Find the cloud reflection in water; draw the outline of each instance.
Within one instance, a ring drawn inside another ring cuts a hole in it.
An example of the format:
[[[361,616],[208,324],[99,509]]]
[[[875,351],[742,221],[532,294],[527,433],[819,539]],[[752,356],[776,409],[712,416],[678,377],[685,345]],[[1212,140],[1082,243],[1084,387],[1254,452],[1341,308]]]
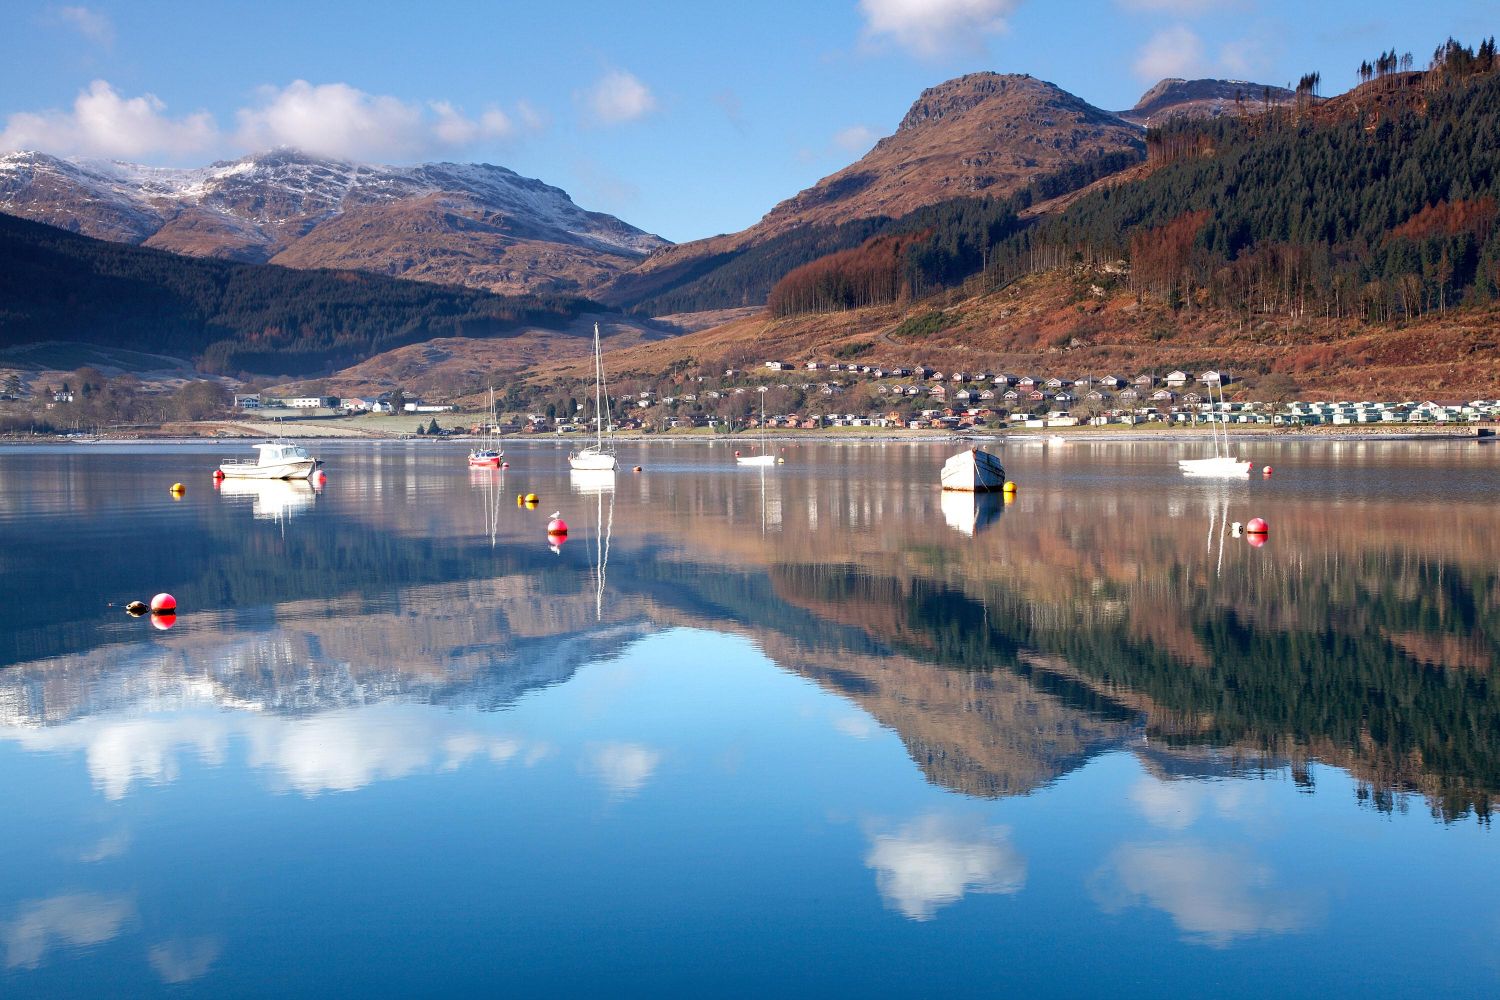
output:
[[[961,899],[967,892],[1013,894],[1025,887],[1027,862],[1009,842],[1008,828],[986,827],[934,814],[910,821],[894,833],[875,834],[864,863],[876,871],[876,885],[887,906],[918,922],[932,919],[938,909]]]

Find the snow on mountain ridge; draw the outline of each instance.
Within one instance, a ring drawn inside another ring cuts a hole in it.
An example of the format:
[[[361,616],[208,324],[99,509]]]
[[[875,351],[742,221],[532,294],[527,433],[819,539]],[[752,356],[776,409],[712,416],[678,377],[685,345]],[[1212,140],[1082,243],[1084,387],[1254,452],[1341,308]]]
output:
[[[246,222],[275,227],[294,220],[313,221],[334,216],[352,208],[445,194],[471,198],[478,209],[514,219],[528,229],[611,253],[644,256],[667,242],[612,217],[582,209],[563,190],[499,166],[487,164],[425,163],[409,167],[366,164],[310,156],[293,149],[284,148],[194,168],[151,167],[127,162],[54,157],[44,153],[23,151],[0,156],[0,206],[9,210],[21,204],[27,192],[44,174],[80,189],[83,196],[111,202],[120,212],[165,224],[171,216],[190,208],[213,212],[238,228]]]

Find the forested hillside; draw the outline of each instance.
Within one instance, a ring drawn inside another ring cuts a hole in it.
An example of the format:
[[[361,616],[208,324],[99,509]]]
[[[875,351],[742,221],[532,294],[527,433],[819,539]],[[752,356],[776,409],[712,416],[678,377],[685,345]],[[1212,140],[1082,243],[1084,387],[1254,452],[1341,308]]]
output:
[[[985,272],[985,288],[999,287],[1030,271],[1069,262],[1126,261],[1132,289],[1184,309],[1213,307],[1243,314],[1267,313],[1387,322],[1500,299],[1500,72],[1492,42],[1473,50],[1451,42],[1436,52],[1431,70],[1396,81],[1375,78],[1324,114],[1287,106],[1257,117],[1173,121],[1147,139],[1160,166],[1143,178],[1101,188],[1028,227],[1000,227],[992,244],[977,247],[971,221],[960,214],[931,219],[926,242],[909,242],[893,255],[890,243],[824,260],[789,275],[770,297],[778,313],[831,310],[920,294],[934,279],[951,286]],[[930,266],[933,247],[953,247],[941,269]],[[888,272],[874,281],[869,269],[877,257]],[[839,293],[853,287],[874,292]]]
[[[524,325],[559,327],[592,304],[579,298],[505,297],[470,289],[404,281],[348,271],[304,270],[199,259],[91,239],[10,216],[0,217],[0,347],[50,340],[128,347],[191,358],[206,372],[293,375],[314,373],[405,344],[442,336],[496,337],[515,334]]]

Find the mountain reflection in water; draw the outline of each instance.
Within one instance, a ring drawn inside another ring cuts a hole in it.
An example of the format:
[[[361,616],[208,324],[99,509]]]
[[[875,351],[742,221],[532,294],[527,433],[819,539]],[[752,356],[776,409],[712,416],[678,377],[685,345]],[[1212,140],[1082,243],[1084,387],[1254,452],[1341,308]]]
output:
[[[0,711],[8,731],[36,734],[104,713],[168,703],[253,710],[258,719],[309,717],[390,702],[501,708],[647,632],[677,626],[745,632],[780,665],[845,696],[897,733],[928,780],[973,796],[1019,795],[1055,780],[1101,752],[1127,746],[1152,765],[1194,774],[1218,768],[1289,768],[1301,780],[1314,760],[1345,768],[1379,809],[1415,792],[1441,817],[1487,816],[1500,778],[1495,662],[1500,636],[1497,517],[1469,463],[1495,464],[1493,448],[1446,455],[1462,469],[1433,493],[1434,445],[1388,445],[1338,483],[1349,457],[1336,446],[1304,447],[1281,459],[1274,484],[1187,485],[1169,477],[1170,447],[1076,444],[1062,460],[1036,450],[1008,457],[1023,491],[1002,519],[986,509],[953,531],[954,505],[931,485],[941,447],[803,446],[803,457],[754,480],[729,474],[722,448],[643,449],[649,473],[591,489],[561,477],[551,452],[539,447],[493,478],[450,475],[431,450],[334,453],[325,499],[278,532],[257,530],[236,498],[197,492],[150,532],[125,531],[133,463],[182,469],[193,457],[90,455],[123,466],[110,489],[90,489],[72,457],[7,455],[7,467],[25,463],[28,486],[0,489],[5,565],[21,625],[0,646]],[[172,634],[149,641],[102,605],[169,581],[186,610]],[[545,551],[541,513],[495,506],[523,484],[564,509],[576,541],[559,559]],[[1271,518],[1274,534],[1262,550],[1212,533],[1255,514]],[[105,527],[80,533],[46,530],[57,513],[81,507]],[[615,552],[601,587],[604,532]],[[99,778],[111,790],[143,768]],[[96,558],[101,531],[113,554]]]
[[[493,993],[845,993],[1083,995],[1330,993],[1494,993],[1492,900],[1500,891],[1487,822],[1499,783],[1500,514],[1490,502],[1500,449],[1472,444],[1257,444],[1277,478],[1227,484],[1183,482],[1174,464],[1192,445],[1111,443],[999,448],[1020,491],[1010,504],[941,497],[935,481],[947,444],[788,444],[785,466],[740,471],[726,442],[627,445],[609,482],[570,477],[563,448],[541,441],[506,448],[511,469],[469,473],[460,447],[415,442],[320,447],[330,478],[311,503],[210,489],[218,446],[0,449],[0,567],[8,597],[0,653],[0,822],[0,995],[286,994]],[[171,591],[181,611],[168,632],[123,614],[124,602]],[[1227,529],[1258,515],[1272,524],[1260,548]],[[569,541],[548,545],[549,511],[570,523]]]

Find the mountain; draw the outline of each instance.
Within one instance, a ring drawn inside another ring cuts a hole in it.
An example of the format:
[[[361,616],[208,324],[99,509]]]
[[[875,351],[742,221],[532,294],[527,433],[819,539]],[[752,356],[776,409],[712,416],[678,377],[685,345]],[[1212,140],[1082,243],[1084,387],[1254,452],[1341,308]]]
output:
[[[0,211],[65,228],[85,235],[191,255],[304,268],[347,268],[508,293],[585,290],[628,268],[667,242],[605,214],[581,210],[562,190],[489,164],[428,163],[410,167],[379,166],[311,156],[294,150],[282,149],[195,169],[153,168],[118,162],[59,158],[35,151],[0,155]]]
[[[771,284],[793,267],[830,252],[858,245],[879,229],[871,220],[892,220],[955,198],[1007,198],[1045,180],[1055,195],[1093,180],[1101,163],[1109,173],[1144,158],[1145,144],[1140,127],[1031,76],[986,72],[963,76],[924,91],[891,134],[859,160],[774,207],[759,223],[744,231],[665,248],[599,292],[598,297],[615,304],[688,309],[732,307],[763,300]],[[722,280],[740,257],[760,247],[762,263],[742,278]],[[693,284],[708,294],[685,297],[678,291]]]
[[[273,265],[199,259],[79,235],[0,213],[0,349],[52,340],[131,348],[196,359],[202,368],[219,373],[305,374],[355,362],[382,351],[439,337],[516,337],[532,325],[561,330],[593,303],[563,296],[500,296],[476,289],[426,284],[349,271],[297,270]]]
[[[1133,108],[1119,112],[1119,118],[1144,126],[1157,126],[1178,118],[1215,118],[1223,116],[1239,117],[1262,113],[1270,108],[1296,102],[1297,95],[1293,90],[1245,81],[1208,79],[1189,80],[1169,78],[1159,82],[1144,93]]]

